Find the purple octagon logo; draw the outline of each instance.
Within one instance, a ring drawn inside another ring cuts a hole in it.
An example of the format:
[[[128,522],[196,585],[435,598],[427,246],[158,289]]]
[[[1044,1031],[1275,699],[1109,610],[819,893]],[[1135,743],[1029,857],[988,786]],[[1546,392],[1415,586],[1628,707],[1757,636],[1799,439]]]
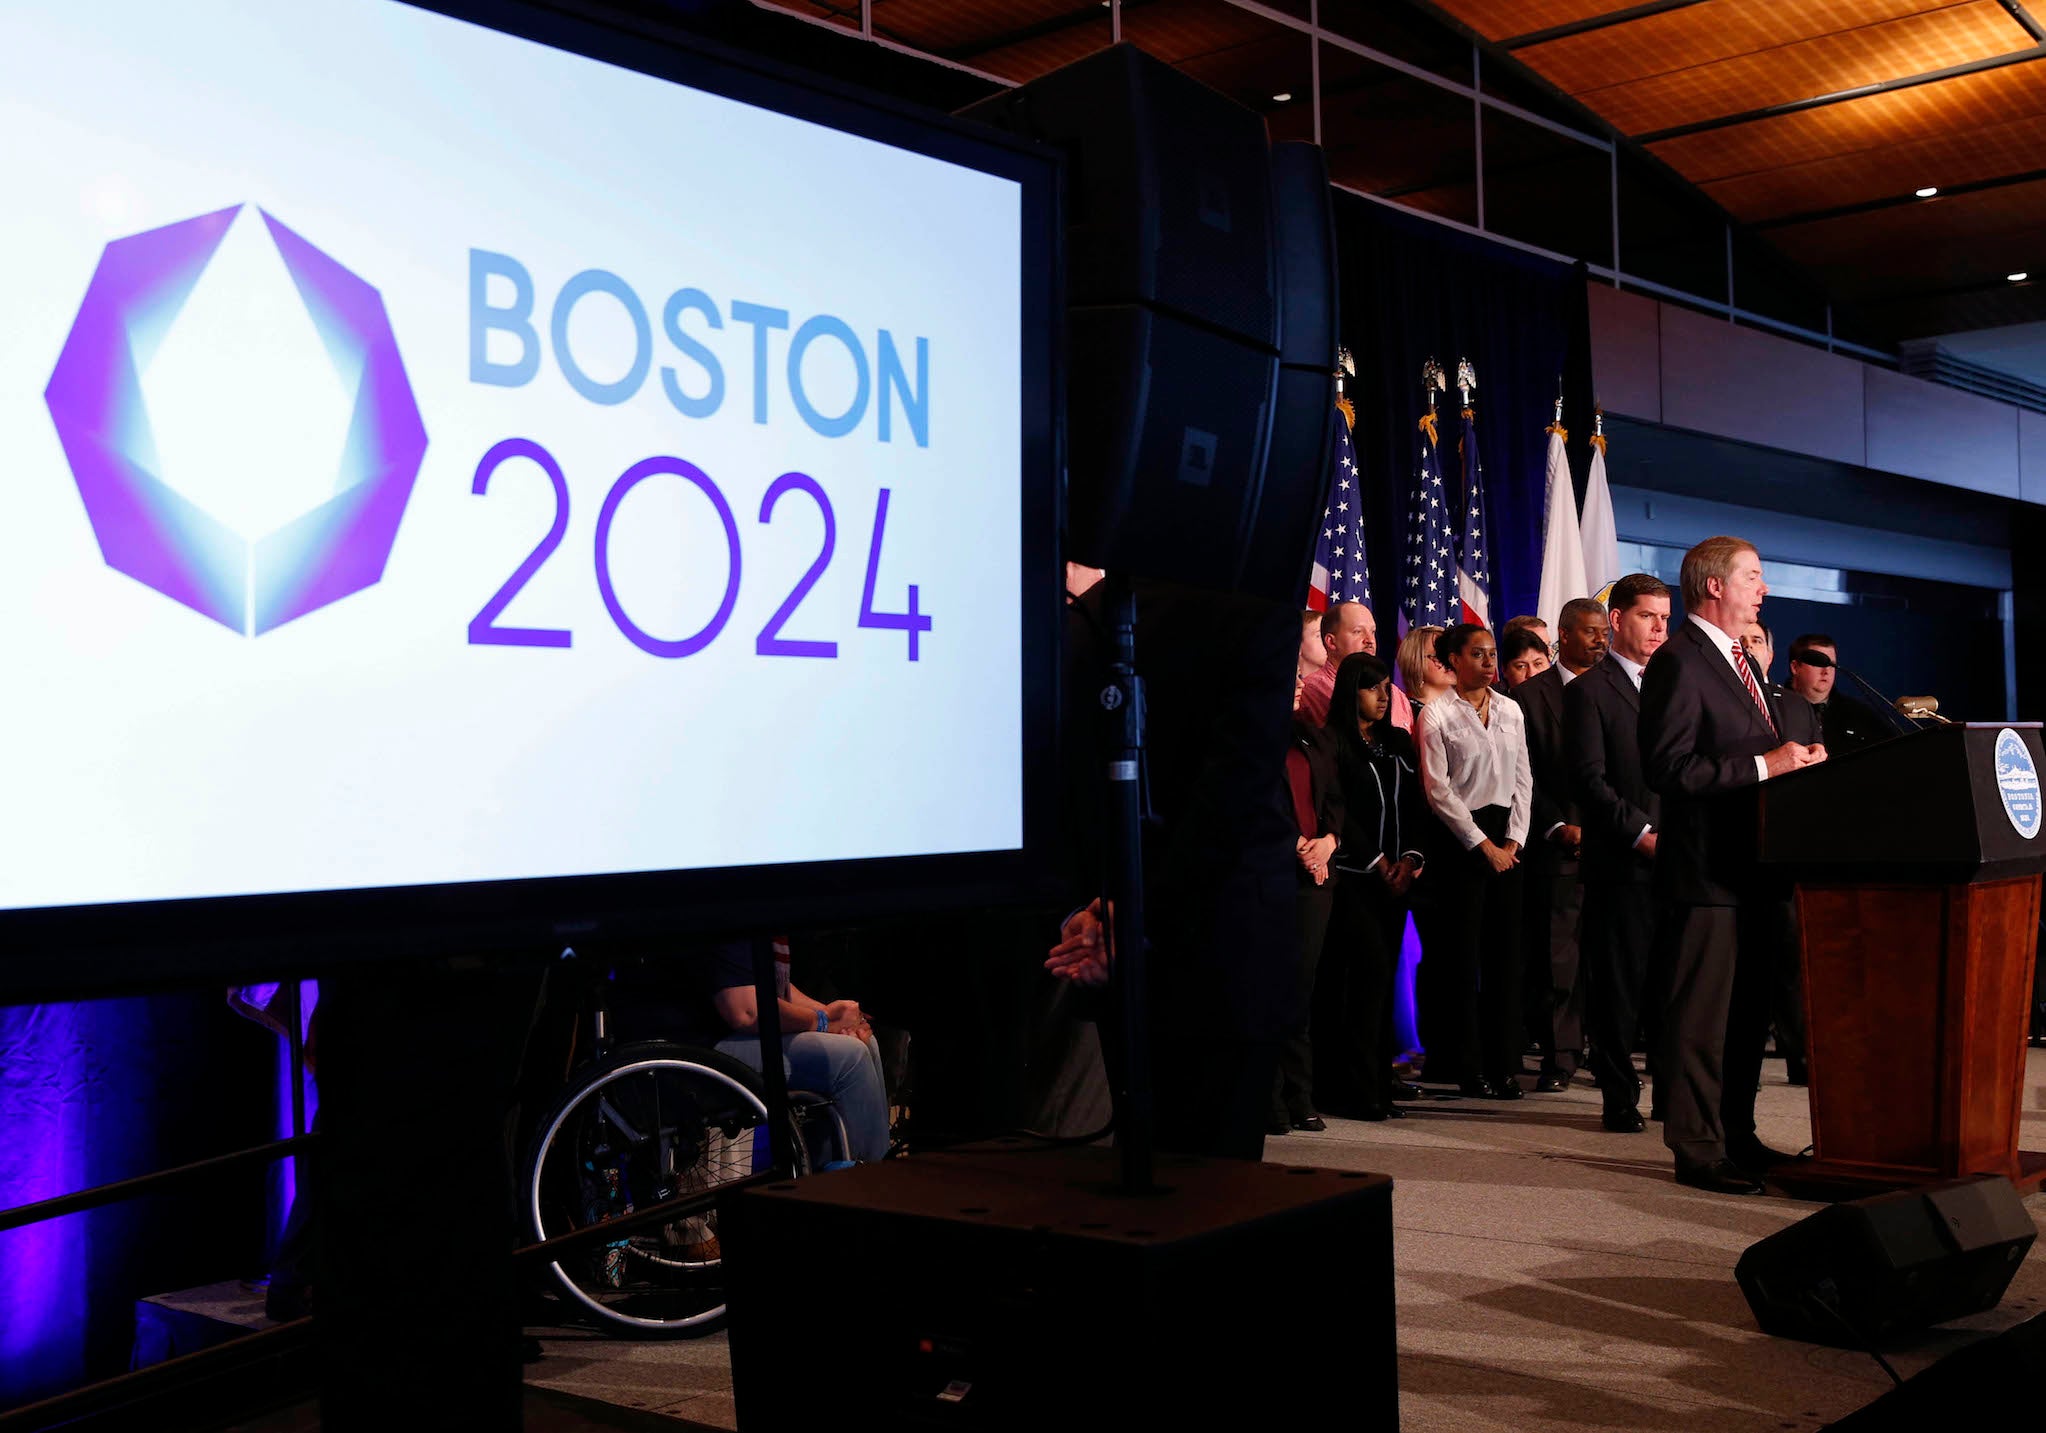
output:
[[[428,441],[379,292],[265,212],[260,215],[351,401],[345,442],[339,454],[278,453],[279,462],[335,465],[333,496],[259,537],[247,538],[165,483],[140,378],[242,207],[236,206],[108,243],[44,394],[106,564],[241,634],[259,635],[380,581]]]

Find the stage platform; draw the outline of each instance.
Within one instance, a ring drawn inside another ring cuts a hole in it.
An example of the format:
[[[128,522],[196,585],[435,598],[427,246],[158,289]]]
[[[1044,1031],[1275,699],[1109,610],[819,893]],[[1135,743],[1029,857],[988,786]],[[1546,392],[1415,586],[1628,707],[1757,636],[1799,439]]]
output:
[[[1597,1092],[1583,1079],[1563,1093],[1509,1102],[1429,1100],[1403,1120],[1374,1124],[1330,1120],[1328,1132],[1268,1139],[1268,1160],[1389,1173],[1394,1177],[1402,1426],[1406,1433],[1577,1433],[1585,1427],[1715,1433],[1809,1433],[1875,1400],[1890,1382],[1868,1355],[1770,1338],[1756,1330],[1732,1274],[1746,1246],[1819,1207],[1786,1198],[1716,1196],[1675,1185],[1657,1124],[1632,1137],[1602,1132]],[[635,1426],[735,1428],[723,1336],[685,1343],[622,1342],[566,1331],[539,1331],[546,1356],[527,1370],[528,1385],[589,1408],[633,1409]],[[2046,1238],[2041,1238],[1993,1312],[1883,1348],[1906,1379],[1951,1351],[2046,1311]],[[1785,1084],[1783,1063],[1768,1062],[1757,1123],[1767,1143],[1794,1151],[1811,1140],[1805,1090]],[[2022,1145],[2046,1150],[2046,1049],[2029,1051]],[[1341,1369],[1272,1368],[1245,1374],[1270,1381],[1343,1377]],[[2046,1195],[2026,1203],[2046,1236]]]

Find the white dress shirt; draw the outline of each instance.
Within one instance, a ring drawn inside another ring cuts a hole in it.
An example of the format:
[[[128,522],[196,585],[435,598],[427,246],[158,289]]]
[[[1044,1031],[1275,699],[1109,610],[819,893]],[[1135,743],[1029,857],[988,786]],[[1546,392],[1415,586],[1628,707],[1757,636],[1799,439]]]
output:
[[[1743,656],[1736,655],[1735,648],[1739,644],[1738,639],[1696,615],[1690,615],[1686,619],[1697,628],[1727,663],[1745,690],[1751,673]],[[1758,754],[1755,758],[1758,783],[1769,779],[1766,757]]]
[[[1489,806],[1506,806],[1510,811],[1506,839],[1524,846],[1528,835],[1533,782],[1526,741],[1524,715],[1514,702],[1494,695],[1488,702],[1488,722],[1480,720],[1476,708],[1455,692],[1446,692],[1421,707],[1416,732],[1425,795],[1430,806],[1466,850],[1475,849],[1486,839],[1470,812]]]

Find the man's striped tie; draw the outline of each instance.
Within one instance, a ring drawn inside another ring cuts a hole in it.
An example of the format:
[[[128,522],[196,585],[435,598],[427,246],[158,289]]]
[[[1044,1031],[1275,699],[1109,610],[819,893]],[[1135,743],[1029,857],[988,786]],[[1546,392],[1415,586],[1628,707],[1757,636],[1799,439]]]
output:
[[[1777,729],[1740,641],[1734,640],[1731,651],[1749,693],[1753,697],[1772,733]]]

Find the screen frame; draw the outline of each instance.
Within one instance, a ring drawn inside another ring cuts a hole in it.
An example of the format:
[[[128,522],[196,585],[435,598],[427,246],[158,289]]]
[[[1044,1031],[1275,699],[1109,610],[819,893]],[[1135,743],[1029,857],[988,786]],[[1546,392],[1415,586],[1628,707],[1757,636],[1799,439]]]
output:
[[[1045,146],[738,50],[645,17],[515,0],[386,0],[1015,181],[1021,186],[1021,368],[1020,415],[1022,844],[1019,850],[687,870],[567,876],[0,910],[0,1004],[209,982],[322,973],[375,960],[524,953],[575,945],[640,947],[1058,898],[1059,746],[1065,357],[1062,154]]]

